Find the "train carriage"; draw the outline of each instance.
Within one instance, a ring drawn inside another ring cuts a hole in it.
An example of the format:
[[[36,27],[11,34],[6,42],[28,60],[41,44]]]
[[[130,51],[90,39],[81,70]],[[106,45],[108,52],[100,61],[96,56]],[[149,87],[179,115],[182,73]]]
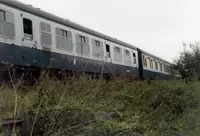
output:
[[[106,35],[100,33],[67,20],[48,13],[39,9],[14,0],[0,0],[0,67],[1,72],[5,72],[10,65],[17,70],[21,70],[36,71],[42,68],[47,68],[55,70],[75,71],[115,76],[118,75],[128,75],[132,77],[143,78],[151,78],[160,77],[165,78],[169,76],[171,63],[170,63],[148,53],[132,45]]]

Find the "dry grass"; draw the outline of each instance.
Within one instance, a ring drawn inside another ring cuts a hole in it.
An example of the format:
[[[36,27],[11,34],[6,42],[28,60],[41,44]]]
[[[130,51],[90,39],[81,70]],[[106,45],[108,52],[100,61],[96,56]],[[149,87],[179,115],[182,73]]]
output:
[[[101,79],[92,79],[88,76],[74,77],[64,81],[59,80],[45,76],[38,81],[34,86],[24,86],[23,89],[17,89],[18,102],[17,107],[17,115],[25,118],[27,124],[25,129],[27,134],[35,135],[39,134],[48,135],[125,135],[133,135],[137,133],[146,136],[154,135],[155,136],[184,135],[190,134],[194,135],[199,135],[200,125],[197,121],[193,124],[188,125],[189,118],[200,120],[198,116],[199,112],[200,86],[199,82],[193,82],[189,84],[186,84],[180,81],[153,81],[149,82],[143,81],[128,81],[122,78],[118,78],[108,81]],[[13,90],[6,87],[0,91],[0,101],[1,111],[8,114],[0,114],[1,118],[4,117],[13,116],[13,112],[15,108],[15,94]],[[99,111],[103,111],[109,113],[113,120],[105,120],[105,114],[103,118],[94,118],[95,115]],[[94,119],[97,121],[94,124]],[[194,125],[194,127],[189,126]]]

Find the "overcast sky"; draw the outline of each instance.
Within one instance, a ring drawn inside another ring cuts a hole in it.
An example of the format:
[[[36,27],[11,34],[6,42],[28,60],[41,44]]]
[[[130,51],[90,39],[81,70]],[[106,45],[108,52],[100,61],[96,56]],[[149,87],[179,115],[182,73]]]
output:
[[[200,0],[19,0],[22,2],[33,5],[33,6],[67,19],[105,34],[129,43],[134,45],[157,56],[172,62],[174,58],[178,56],[179,52],[183,51],[182,41],[191,42],[200,41]]]

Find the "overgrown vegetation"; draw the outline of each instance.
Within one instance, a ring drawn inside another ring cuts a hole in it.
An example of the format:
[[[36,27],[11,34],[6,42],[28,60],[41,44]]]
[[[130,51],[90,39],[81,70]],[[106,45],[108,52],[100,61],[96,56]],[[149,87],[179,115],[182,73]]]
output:
[[[34,86],[25,86],[22,88],[17,88],[17,104],[16,103],[16,95],[13,90],[6,87],[2,87],[0,93],[0,100],[1,118],[9,117],[13,116],[15,107],[17,106],[17,116],[25,118],[25,124],[23,128],[25,135],[34,135],[59,136],[67,135],[72,136],[76,135],[99,136],[111,135],[150,136],[186,136],[190,135],[194,136],[198,136],[200,132],[200,100],[200,86],[199,82],[193,82],[186,84],[180,81],[129,81],[123,78],[117,78],[109,81],[101,79],[92,79],[88,76],[74,77],[63,81],[45,76],[40,79]]]

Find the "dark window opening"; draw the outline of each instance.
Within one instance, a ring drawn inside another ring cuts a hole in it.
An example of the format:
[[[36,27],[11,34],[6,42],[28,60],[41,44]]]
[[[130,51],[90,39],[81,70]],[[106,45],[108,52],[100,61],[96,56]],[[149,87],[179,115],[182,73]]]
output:
[[[109,58],[110,56],[110,47],[107,43],[106,46],[106,51],[108,55]]]
[[[136,56],[134,52],[133,55],[134,59]]]
[[[24,18],[23,21],[24,29],[24,33],[29,35],[33,35],[32,26],[32,21],[28,19]]]
[[[133,63],[136,64],[136,55],[137,54],[133,53]]]

